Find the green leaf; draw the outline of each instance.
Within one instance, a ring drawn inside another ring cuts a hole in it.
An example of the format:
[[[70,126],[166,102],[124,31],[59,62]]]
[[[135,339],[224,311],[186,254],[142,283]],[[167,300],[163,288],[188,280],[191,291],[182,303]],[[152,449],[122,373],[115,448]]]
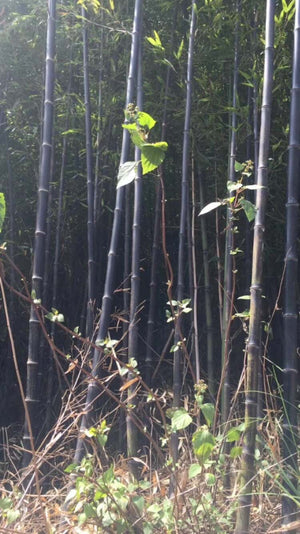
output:
[[[174,55],[178,61],[180,59],[183,51],[184,45],[184,39],[182,39],[177,52],[176,54],[174,51]]]
[[[228,442],[232,442],[237,441],[240,439],[241,433],[242,433],[240,429],[235,427],[228,430],[226,438],[227,443]]]
[[[245,295],[238,297],[237,301],[238,300],[250,300],[251,298],[251,296],[249,295]]]
[[[202,472],[202,466],[197,463],[195,463],[190,465],[188,475],[189,479],[191,479],[198,475]]]
[[[216,202],[212,202],[207,205],[200,211],[199,216],[203,215],[211,211],[216,209],[223,204],[221,203],[223,202],[217,201]]]
[[[13,504],[11,500],[7,497],[5,498],[1,498],[0,501],[0,509],[3,510],[7,510],[11,508]]]
[[[242,447],[240,446],[235,446],[237,447],[233,447],[230,452],[230,456],[233,460],[234,459],[241,456],[242,452]]]
[[[137,162],[133,161],[134,162],[126,162],[120,165],[117,180],[117,189],[126,185],[130,183],[135,180],[137,169]]]
[[[227,184],[227,190],[231,193],[233,191],[235,191],[242,188],[243,186],[243,184],[239,182],[228,181]]]
[[[148,113],[139,111],[137,119],[138,125],[149,130],[150,130],[155,126],[156,122]]]
[[[19,510],[10,509],[7,513],[7,521],[8,525],[10,525],[17,520],[20,516],[20,512]]]
[[[169,145],[165,142],[152,143],[154,144],[145,143],[141,149],[142,153],[141,159],[142,165],[143,175],[148,173],[155,169],[164,161],[165,155],[168,146]]]
[[[215,415],[215,406],[211,403],[206,403],[201,406],[201,410],[205,418],[207,424],[209,427],[212,423],[214,419]]]
[[[240,172],[244,170],[245,166],[245,164],[244,163],[240,163],[237,161],[235,161],[235,170],[236,172]]]
[[[3,225],[6,213],[6,205],[5,198],[3,193],[0,193],[0,234],[2,231]]]
[[[255,219],[256,211],[254,204],[249,201],[245,199],[241,199],[240,204],[244,211],[249,222],[250,222]]]
[[[188,414],[184,408],[176,409],[172,416],[171,421],[171,426],[173,431],[177,431],[182,430],[188,427],[192,421],[192,417]]]
[[[70,464],[65,468],[64,472],[69,473],[71,473],[75,471],[77,467],[77,464],[72,463]]]
[[[207,428],[201,428],[195,432],[193,436],[192,441],[194,452],[198,459],[202,466],[210,456],[214,448],[215,444],[215,439],[213,435],[209,431]]]
[[[206,484],[209,486],[214,486],[216,482],[216,478],[214,474],[212,473],[207,473],[205,474]]]

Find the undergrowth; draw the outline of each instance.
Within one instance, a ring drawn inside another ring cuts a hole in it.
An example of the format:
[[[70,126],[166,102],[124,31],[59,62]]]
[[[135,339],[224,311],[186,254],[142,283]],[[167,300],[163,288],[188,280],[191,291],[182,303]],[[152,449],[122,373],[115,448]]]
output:
[[[11,532],[39,534],[96,533],[119,534],[169,534],[173,533],[190,534],[224,534],[233,532],[239,487],[238,479],[243,431],[243,424],[238,419],[230,421],[225,428],[214,430],[215,410],[213,405],[205,401],[206,387],[201,382],[197,386],[193,400],[185,398],[185,408],[171,410],[166,402],[164,409],[169,422],[166,428],[160,432],[160,447],[163,453],[164,461],[157,457],[151,447],[144,447],[140,458],[126,459],[121,454],[117,455],[110,440],[111,426],[105,419],[100,417],[98,423],[87,431],[85,437],[89,451],[79,466],[72,463],[73,449],[78,430],[79,411],[75,404],[75,395],[70,395],[66,398],[58,422],[41,444],[35,455],[41,490],[36,489],[33,464],[21,472],[18,468],[18,458],[22,453],[21,447],[16,444],[16,439],[5,431],[1,469],[2,473],[0,532]],[[280,503],[284,474],[281,468],[281,456],[279,447],[281,427],[281,413],[266,407],[264,420],[259,424],[256,452],[256,473],[254,483],[255,490],[252,509],[252,534],[280,532]],[[171,433],[177,431],[180,437],[180,461],[174,467],[169,456],[168,443]],[[135,462],[139,478],[134,479],[131,473],[130,462]],[[174,493],[169,492],[171,477],[176,480]],[[230,479],[230,490],[224,481]]]

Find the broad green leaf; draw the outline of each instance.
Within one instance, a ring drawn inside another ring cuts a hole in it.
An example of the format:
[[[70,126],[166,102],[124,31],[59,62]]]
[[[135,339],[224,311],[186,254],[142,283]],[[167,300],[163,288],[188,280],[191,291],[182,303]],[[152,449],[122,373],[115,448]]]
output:
[[[3,510],[7,510],[11,508],[13,504],[11,500],[7,497],[0,499],[0,509]]]
[[[148,130],[150,130],[155,126],[156,122],[148,113],[139,111],[141,112],[138,113],[138,117],[137,121],[140,126],[148,128]]]
[[[195,432],[193,436],[192,441],[194,452],[198,459],[202,466],[210,456],[214,448],[215,444],[215,439],[213,435],[209,431],[207,428],[201,428]]]
[[[133,161],[135,162],[126,162],[120,165],[120,166],[117,179],[117,189],[130,183],[134,180],[136,176],[137,166],[137,162]]]
[[[223,204],[221,203],[223,202],[217,201],[216,202],[212,202],[208,204],[200,211],[199,216],[203,215],[211,211],[216,209]]]
[[[242,188],[243,186],[243,184],[239,182],[228,181],[227,184],[227,190],[230,192],[235,191]]]
[[[131,133],[134,131],[137,131],[137,127],[136,123],[124,123],[123,122],[122,127],[127,130]]]
[[[6,205],[5,198],[3,193],[0,193],[0,233],[1,233],[5,217],[6,213]]]
[[[232,428],[227,431],[226,441],[229,442],[233,442],[239,440],[241,435],[241,430],[238,428]]]
[[[144,175],[154,170],[164,161],[165,155],[168,146],[169,145],[165,142],[152,143],[154,144],[145,143],[141,149],[142,153],[141,159],[142,165],[142,171]]]
[[[244,170],[245,166],[245,164],[244,163],[240,163],[237,161],[235,161],[235,170],[236,172],[240,172]]]
[[[191,479],[198,475],[202,472],[202,466],[197,463],[195,463],[190,465],[188,475],[189,479]]]
[[[184,429],[188,427],[192,421],[192,417],[188,414],[184,408],[176,409],[172,416],[171,421],[171,426],[173,431],[183,430]]]
[[[145,144],[145,142],[141,137],[138,131],[134,131],[132,132],[131,133],[131,137],[132,141],[138,148],[142,149],[142,148]]]
[[[255,219],[256,211],[254,204],[253,204],[249,201],[245,199],[240,200],[240,204],[244,211],[249,222],[250,222]]]
[[[201,410],[205,418],[207,424],[209,427],[212,423],[214,419],[215,415],[215,406],[211,403],[206,403],[201,406]]]
[[[7,521],[8,525],[10,525],[17,520],[20,516],[20,512],[19,510],[11,509],[7,511]]]

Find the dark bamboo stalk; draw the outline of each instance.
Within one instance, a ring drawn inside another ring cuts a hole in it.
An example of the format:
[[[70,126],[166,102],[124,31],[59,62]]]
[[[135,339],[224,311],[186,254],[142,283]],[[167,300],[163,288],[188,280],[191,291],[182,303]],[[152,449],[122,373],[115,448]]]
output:
[[[66,161],[67,154],[68,136],[64,134],[62,144],[61,162],[58,195],[58,203],[56,224],[55,237],[55,245],[53,267],[52,296],[52,308],[57,309],[58,303],[58,281],[59,261],[59,257],[61,249],[61,237],[63,212],[64,184]],[[46,430],[50,430],[52,396],[53,392],[53,360],[50,354],[50,360],[48,363],[48,371],[46,409]],[[69,78],[67,92],[68,97],[71,91],[72,77],[72,46],[70,47],[69,70]],[[51,337],[54,343],[55,339],[56,322],[51,322]],[[65,125],[65,131],[69,130],[69,112],[67,109],[67,113]]]
[[[34,248],[32,283],[32,289],[34,298],[38,300],[42,298],[45,256],[45,248],[49,183],[51,168],[52,138],[53,128],[53,103],[55,72],[55,26],[56,4],[56,0],[49,0],[48,5],[46,60],[45,85],[44,114],[40,171]],[[29,334],[27,368],[26,401],[31,422],[34,427],[33,432],[35,437],[37,421],[36,410],[38,399],[38,386],[37,382],[39,358],[40,332],[39,322],[33,305],[31,309],[29,324]],[[27,423],[25,420],[23,443],[24,448],[23,461],[23,467],[29,463],[31,456],[31,446]]]
[[[283,484],[285,491],[282,500],[282,507],[283,525],[296,520],[298,510],[297,503],[293,498],[298,494],[297,489],[299,482],[299,471],[297,457],[297,451],[299,440],[297,421],[297,392],[298,378],[297,355],[297,341],[299,321],[297,296],[298,292],[298,258],[297,241],[299,233],[299,192],[300,148],[300,7],[300,0],[296,0],[293,61],[293,72],[291,96],[289,146],[286,216],[285,276],[283,321],[284,329],[284,384],[283,391],[284,413],[282,444],[284,465],[283,466],[284,473]],[[295,529],[291,534],[297,534]]]
[[[140,289],[140,252],[141,232],[142,210],[142,173],[141,164],[138,164],[137,175],[134,181],[134,207],[132,233],[131,292],[130,295],[130,316],[128,342],[128,362],[132,358],[139,363],[138,346],[138,313]],[[131,413],[135,411],[136,405],[136,385],[134,384],[128,388],[128,402],[132,407],[127,414],[127,455],[129,458],[137,455],[138,447],[138,431]],[[137,105],[139,110],[143,110],[143,93],[142,60],[142,44],[140,35],[139,52],[137,86]],[[139,162],[141,158],[141,152],[136,146],[135,153],[135,161]],[[136,475],[135,465],[132,465],[132,473]],[[129,372],[129,380],[135,378],[133,374]]]
[[[195,367],[196,381],[199,382],[200,378],[200,359],[199,340],[198,317],[198,290],[197,271],[196,250],[195,227],[196,206],[195,195],[195,162],[193,156],[192,161],[191,187],[192,193],[192,210],[191,233],[192,261],[193,291],[192,299],[193,317],[194,343]]]
[[[257,211],[254,230],[251,290],[249,336],[247,346],[247,361],[245,391],[245,430],[240,481],[241,485],[235,530],[235,534],[249,534],[249,520],[252,496],[252,485],[254,473],[254,459],[257,422],[257,404],[258,370],[261,347],[262,281],[263,269],[263,253],[267,191],[267,170],[270,134],[271,110],[273,75],[274,33],[275,0],[267,0],[266,7],[266,29],[264,74],[259,153],[258,178],[258,188],[256,198],[256,205]]]
[[[188,176],[189,156],[190,134],[190,126],[192,99],[192,83],[193,61],[194,39],[196,24],[196,4],[193,0],[192,7],[192,12],[190,26],[187,69],[186,94],[185,119],[184,123],[183,142],[182,173],[181,190],[181,205],[180,220],[179,239],[178,262],[177,287],[177,293],[176,298],[177,302],[181,302],[184,297],[184,291],[185,285],[184,281],[185,263],[185,256],[184,252],[185,246],[187,216],[188,200]],[[175,327],[174,344],[177,350],[174,351],[173,370],[173,407],[177,409],[180,405],[180,397],[182,384],[180,367],[183,356],[182,341],[182,318],[179,312],[175,322]],[[178,457],[178,437],[177,433],[172,433],[171,440],[171,453],[173,461],[176,462]]]
[[[157,308],[158,265],[160,246],[161,206],[161,198],[162,194],[160,184],[163,179],[163,165],[159,167],[160,179],[156,181],[155,213],[151,262],[150,286],[149,309],[147,325],[146,352],[145,365],[145,378],[147,385],[151,386],[152,374],[153,347],[155,326],[156,320],[155,320]],[[171,72],[171,67],[168,63],[166,75],[164,100],[162,124],[161,138],[162,142],[166,140],[168,102],[170,86]],[[178,10],[178,5],[176,4],[173,11],[173,19],[170,49],[172,53],[174,45],[175,30]]]
[[[215,393],[216,381],[215,371],[214,356],[213,322],[212,313],[211,296],[210,273],[208,250],[208,244],[206,222],[206,217],[200,217],[203,264],[204,276],[204,287],[205,309],[206,331],[206,341],[207,363],[208,385],[208,389],[212,397]],[[203,179],[199,172],[200,206],[201,210],[204,206]]]
[[[111,237],[106,274],[104,293],[102,300],[102,310],[97,337],[97,342],[103,341],[107,335],[111,312],[115,279],[115,275],[117,264],[117,251],[121,228],[125,188],[121,187],[117,189],[112,232]],[[138,55],[138,51],[139,37],[141,29],[141,20],[142,0],[135,0],[135,4],[131,51],[129,73],[127,83],[126,106],[132,102],[134,93],[134,82],[136,74]],[[85,406],[85,414],[82,419],[79,438],[78,437],[75,455],[75,461],[79,463],[85,452],[84,442],[82,436],[84,430],[90,426],[94,403],[99,391],[96,380],[91,379],[89,383],[88,388]],[[122,149],[120,163],[126,162],[128,158],[130,143],[130,137],[128,131],[124,128],[123,133]],[[95,378],[99,376],[101,365],[101,358],[102,352],[100,348],[94,351],[92,370],[92,376]]]
[[[95,265],[94,252],[94,189],[93,166],[92,136],[91,127],[91,111],[90,98],[89,75],[89,63],[88,54],[89,50],[87,26],[86,22],[87,16],[87,10],[82,6],[81,9],[81,14],[83,21],[83,60],[84,82],[85,117],[86,160],[87,184],[87,202],[88,208],[87,231],[88,253],[88,283],[87,306],[87,316],[86,335],[91,341],[93,333],[94,314],[95,282],[94,269]]]
[[[233,286],[233,258],[232,254],[233,246],[233,231],[232,210],[229,206],[227,209],[227,223],[225,253],[224,278],[223,312],[222,329],[222,381],[221,386],[222,390],[221,401],[221,414],[223,423],[227,422],[230,408],[230,384],[229,363],[230,341],[230,334],[232,318],[232,308],[234,295]],[[235,171],[236,149],[237,137],[236,133],[237,127],[237,115],[236,110],[237,106],[239,55],[238,57],[239,37],[239,22],[240,0],[236,0],[236,7],[235,39],[234,50],[234,63],[232,93],[232,106],[233,110],[231,114],[229,173],[228,174],[229,181],[235,181]],[[230,190],[227,195],[230,196]]]

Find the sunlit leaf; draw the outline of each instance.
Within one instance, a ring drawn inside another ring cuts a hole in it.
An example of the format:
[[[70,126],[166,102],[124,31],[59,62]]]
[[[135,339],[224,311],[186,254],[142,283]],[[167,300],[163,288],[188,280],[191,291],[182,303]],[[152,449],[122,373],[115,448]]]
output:
[[[130,162],[126,162],[120,165],[117,180],[117,189],[130,183],[135,180],[137,169],[137,162],[133,161]]]
[[[0,193],[0,233],[1,233],[5,217],[6,213],[6,205],[5,198],[3,193]]]
[[[142,154],[141,158],[143,175],[144,175],[154,170],[164,161],[165,155],[168,146],[169,145],[165,142],[152,143],[154,144],[145,143],[142,148]]]
[[[199,216],[203,215],[218,208],[218,207],[222,205],[222,202],[218,201],[214,202],[212,202],[208,204],[200,211]]]
[[[254,204],[249,201],[245,199],[240,200],[240,204],[244,211],[249,222],[250,222],[255,219],[256,211]]]

